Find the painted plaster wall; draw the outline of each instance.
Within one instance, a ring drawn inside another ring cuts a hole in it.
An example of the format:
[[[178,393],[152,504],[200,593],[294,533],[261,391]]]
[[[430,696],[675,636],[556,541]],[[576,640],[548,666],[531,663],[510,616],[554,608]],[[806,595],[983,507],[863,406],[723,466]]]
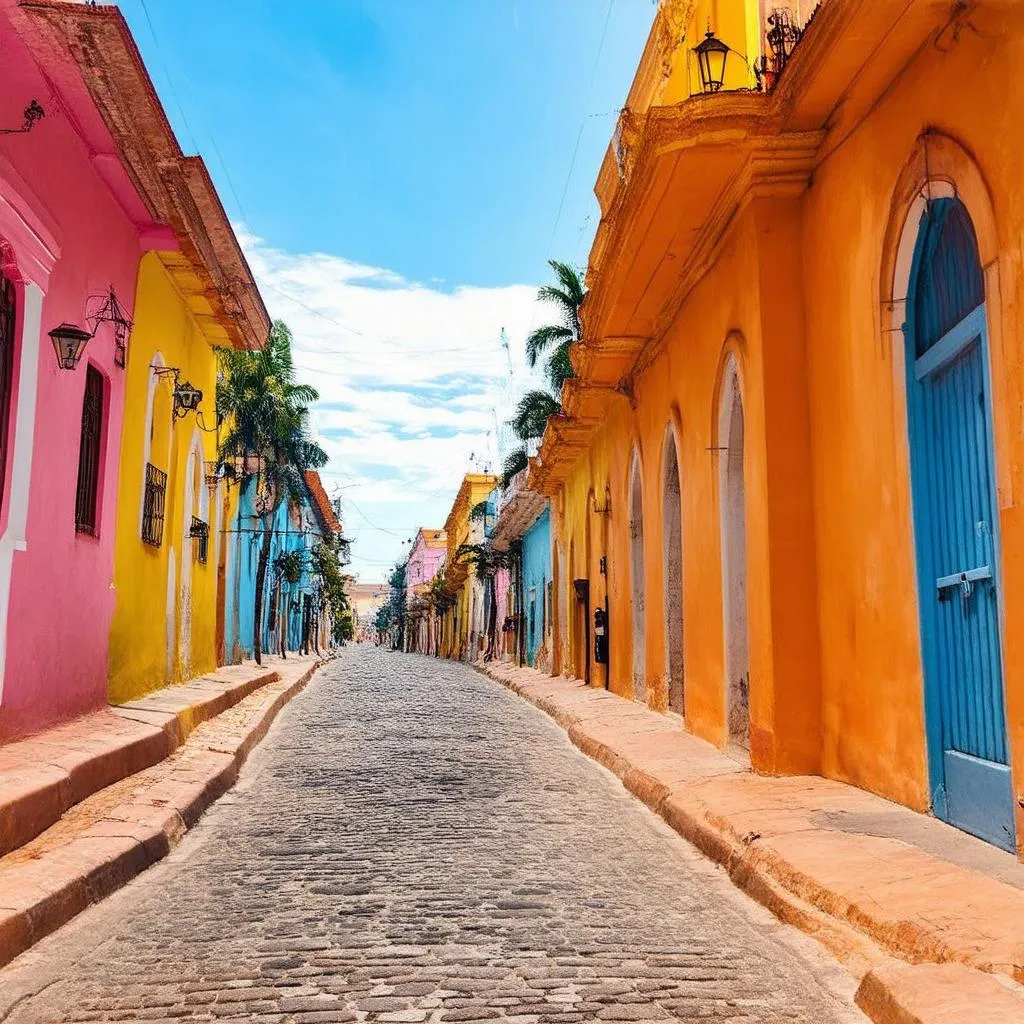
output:
[[[117,483],[125,378],[113,362],[114,343],[107,327],[90,343],[76,372],[58,370],[47,331],[64,320],[83,323],[88,296],[103,293],[112,285],[125,303],[132,304],[140,251],[136,230],[95,170],[89,152],[59,104],[52,103],[43,122],[29,135],[0,137],[0,237],[4,244],[4,270],[18,282],[19,316],[10,442],[0,529],[0,655],[4,691],[0,697],[0,742],[101,706],[106,700],[109,630],[115,602],[112,586]],[[104,377],[105,385],[97,536],[75,533],[75,497],[86,364],[93,364]],[[4,123],[17,123],[28,99],[52,96],[51,89],[8,21],[9,8],[0,9],[0,49],[4,54],[1,114]]]
[[[407,573],[407,586],[411,588],[424,584],[429,584],[436,574],[439,568],[443,565],[446,553],[446,547],[443,541],[436,545],[429,544],[423,539],[423,535],[419,533],[409,557]]]
[[[719,745],[726,743],[723,596],[719,511],[718,401],[727,357],[738,361],[747,430],[745,462],[751,697],[751,757],[763,771],[816,771],[820,754],[820,704],[813,545],[806,471],[809,458],[807,399],[798,370],[804,357],[799,295],[760,287],[766,264],[776,266],[775,235],[782,227],[776,211],[752,203],[738,219],[713,273],[700,283],[667,331],[656,356],[634,382],[633,399],[615,397],[588,451],[580,458],[556,503],[556,540],[566,557],[567,571],[557,590],[567,613],[568,651],[559,651],[557,666],[583,679],[588,656],[587,627],[573,591],[573,580],[590,580],[590,614],[608,599],[610,665],[590,665],[591,684],[633,696],[629,480],[633,457],[639,458],[642,498],[646,639],[642,668],[649,705],[664,711],[668,704],[662,521],[665,441],[672,429],[679,453],[683,517],[683,581],[685,711],[689,730]],[[761,342],[765,323],[776,331],[770,352]],[[603,505],[606,485],[612,499],[610,516],[593,511]],[[600,573],[600,557],[606,556],[606,576]]]
[[[117,602],[110,638],[110,700],[115,703],[136,697],[147,691],[212,670],[216,665],[216,572],[220,534],[217,500],[211,502],[203,465],[198,465],[198,491],[196,487],[196,463],[217,460],[216,434],[198,430],[195,415],[173,418],[173,377],[155,375],[154,367],[178,367],[183,378],[205,392],[202,408],[210,423],[216,382],[216,357],[156,254],[150,253],[142,259],[128,367],[118,507],[114,586]],[[145,543],[140,538],[146,462],[168,474],[163,537],[159,548]],[[198,562],[198,542],[186,536],[193,513],[210,525],[207,564]],[[183,642],[183,620],[187,610],[188,643]],[[203,458],[195,459],[197,443]]]
[[[551,552],[550,510],[546,509],[523,535],[522,562],[527,661],[530,666],[535,666],[539,649],[549,650],[544,621],[544,606],[547,583],[552,579]]]
[[[718,410],[723,365],[730,354],[738,364],[746,424],[745,476],[753,763],[764,772],[822,771],[922,810],[928,806],[923,701],[905,410],[899,288],[893,288],[896,243],[913,199],[925,182],[926,155],[919,137],[930,128],[927,168],[961,196],[971,212],[986,268],[1005,620],[1013,624],[1024,611],[1024,519],[1019,508],[1024,447],[1018,420],[1024,397],[1021,308],[1024,292],[1020,243],[1024,222],[1017,139],[1024,102],[1005,86],[1024,57],[1024,11],[1002,7],[971,12],[972,31],[960,33],[955,46],[923,48],[890,89],[818,167],[803,198],[754,199],[735,220],[714,267],[678,312],[655,359],[635,380],[633,405],[620,397],[556,499],[556,544],[570,567],[557,589],[568,617],[564,666],[581,675],[571,579],[590,578],[592,607],[611,592],[611,688],[627,696],[631,690],[628,510],[628,464],[635,446],[642,464],[647,623],[646,679],[652,705],[665,706],[660,464],[666,430],[677,430],[683,506],[684,654],[687,728],[721,745],[725,732]],[[1011,624],[1004,634],[1005,679],[1015,793],[1024,792],[1024,646]],[[613,498],[610,518],[592,513],[589,490],[600,497],[607,481]],[[600,553],[608,556],[607,580],[596,569]],[[596,665],[591,683],[604,686],[604,672]]]
[[[234,488],[238,495],[228,527],[225,598],[225,646],[230,662],[235,663],[254,657],[253,632],[257,567],[262,538],[262,523],[255,514],[256,481],[249,480],[244,487]],[[274,562],[283,551],[310,551],[321,538],[313,525],[312,514],[307,502],[298,510],[284,501],[274,514],[272,526],[273,531],[264,594],[264,613],[261,645],[265,654],[274,652],[279,636],[280,618],[274,630],[270,628],[270,609],[274,584]],[[295,584],[282,583],[281,588],[284,625],[287,630],[289,651],[298,650],[302,640],[301,596],[314,590],[314,581],[309,571],[310,557],[304,554],[302,578]]]
[[[883,300],[904,296],[892,293],[894,248],[914,194],[925,182],[926,156],[918,138],[927,128],[943,133],[928,144],[931,175],[953,183],[971,214],[986,269],[986,295],[993,385],[997,486],[1002,535],[1002,588],[1005,608],[1004,673],[1015,794],[1024,793],[1024,649],[1013,626],[1024,612],[1024,518],[1021,513],[1021,470],[1024,460],[1019,411],[1024,401],[1021,304],[1024,294],[1020,241],[1024,226],[1024,192],[1021,188],[1019,126],[1024,115],[1024,96],[1006,86],[1024,58],[1024,12],[1014,5],[972,12],[971,25],[946,52],[927,46],[837,156],[820,167],[805,201],[804,268],[808,310],[810,392],[814,442],[815,522],[819,563],[826,772],[922,809],[928,805],[922,678],[914,558],[901,317],[889,318]],[[1017,836],[1024,824],[1018,811]]]
[[[475,658],[483,623],[483,584],[475,578],[475,573],[463,567],[464,576],[455,608],[444,616],[441,655],[454,659]],[[454,567],[457,563],[456,553],[461,545],[483,542],[484,534],[484,520],[470,520],[470,513],[473,507],[488,498],[497,480],[493,476],[482,474],[468,474],[463,481],[446,523],[447,545],[446,564]]]

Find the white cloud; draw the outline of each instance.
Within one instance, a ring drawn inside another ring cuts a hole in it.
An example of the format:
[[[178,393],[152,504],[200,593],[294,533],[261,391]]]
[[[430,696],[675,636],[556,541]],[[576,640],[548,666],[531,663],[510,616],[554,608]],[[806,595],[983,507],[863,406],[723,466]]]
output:
[[[295,361],[301,377],[318,388],[321,397],[313,418],[330,463],[323,473],[329,492],[340,490],[344,505],[346,531],[355,538],[353,568],[365,580],[382,579],[418,526],[441,527],[464,472],[486,465],[497,467],[509,441],[505,422],[518,395],[536,380],[525,368],[523,342],[532,325],[543,322],[544,310],[536,304],[536,285],[511,285],[497,288],[457,287],[449,291],[407,280],[388,269],[365,266],[328,253],[285,253],[239,227],[239,237],[272,317],[285,320],[293,330]],[[501,345],[501,328],[505,328],[510,350]]]

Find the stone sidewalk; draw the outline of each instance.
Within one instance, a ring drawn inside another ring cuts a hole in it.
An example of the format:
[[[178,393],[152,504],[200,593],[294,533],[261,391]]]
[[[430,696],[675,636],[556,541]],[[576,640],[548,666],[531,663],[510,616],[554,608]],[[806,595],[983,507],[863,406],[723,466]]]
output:
[[[316,658],[292,656],[287,659],[269,658],[261,669],[253,664],[229,666],[180,686],[169,687],[132,702],[91,715],[0,749],[0,966],[162,858],[212,803],[232,785],[248,754],[266,732],[280,708],[306,685],[320,662]]]
[[[715,747],[684,732],[678,721],[601,690],[499,662],[475,666],[546,712],[565,729],[573,743],[620,778],[624,786],[711,859],[722,865],[735,883],[784,920],[820,940],[862,981],[857,1001],[874,1020],[897,1024],[970,1022],[1024,1023],[1024,944],[1024,867],[1016,859],[940,822],[844,784],[817,777],[766,778],[752,774]]]

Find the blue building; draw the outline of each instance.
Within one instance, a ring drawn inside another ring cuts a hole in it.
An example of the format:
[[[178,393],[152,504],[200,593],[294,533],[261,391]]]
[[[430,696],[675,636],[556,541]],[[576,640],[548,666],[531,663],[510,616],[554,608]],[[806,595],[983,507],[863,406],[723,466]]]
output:
[[[517,552],[511,564],[508,600],[499,603],[505,607],[508,620],[514,624],[515,637],[509,646],[513,659],[518,663],[544,670],[551,670],[552,594],[552,561],[550,509],[547,499],[526,487],[527,470],[523,470],[511,480],[501,496],[497,521],[491,540],[497,550]]]
[[[536,667],[538,653],[542,646],[550,659],[550,642],[552,595],[552,570],[550,516],[549,504],[545,502],[544,510],[522,536],[521,570],[525,632],[526,664]]]
[[[316,472],[306,472],[303,500],[284,500],[273,514],[270,552],[264,586],[261,640],[262,652],[297,651],[308,645],[313,650],[325,650],[331,645],[331,625],[319,578],[313,572],[311,550],[318,544],[330,541],[341,533],[341,526]],[[225,651],[228,662],[236,663],[253,658],[254,620],[257,567],[264,536],[264,521],[257,513],[257,479],[251,478],[241,485],[236,515],[228,526],[225,592]]]

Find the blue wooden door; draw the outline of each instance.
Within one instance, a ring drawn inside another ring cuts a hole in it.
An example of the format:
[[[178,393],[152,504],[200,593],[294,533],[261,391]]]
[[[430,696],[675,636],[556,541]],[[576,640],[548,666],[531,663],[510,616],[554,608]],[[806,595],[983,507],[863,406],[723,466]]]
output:
[[[907,366],[908,409],[929,759],[933,808],[939,818],[1012,852],[1015,838],[1003,691],[998,583],[999,552],[983,278],[972,226],[961,203],[950,199],[931,202],[923,218],[908,303]]]

